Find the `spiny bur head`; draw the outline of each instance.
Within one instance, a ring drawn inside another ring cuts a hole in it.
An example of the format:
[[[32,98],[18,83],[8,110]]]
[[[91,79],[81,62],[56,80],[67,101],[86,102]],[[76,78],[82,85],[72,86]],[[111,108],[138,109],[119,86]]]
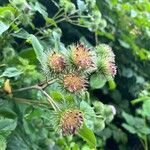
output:
[[[112,61],[115,61],[115,56],[113,52],[111,47],[109,45],[105,44],[101,44],[96,48],[98,53],[101,57],[102,59],[106,58],[104,59],[108,59]]]
[[[90,49],[86,48],[83,44],[78,44],[77,46],[73,46],[71,50],[71,57],[74,64],[80,69],[88,69],[86,68],[94,67],[93,57],[91,52]]]
[[[107,76],[110,77],[110,76],[113,77],[115,76],[117,72],[117,68],[115,64],[115,62],[107,60],[103,60],[105,61],[102,61],[101,70],[103,74],[107,77]]]
[[[111,79],[115,76],[117,72],[117,68],[115,64],[116,63],[107,59],[103,59],[101,60],[100,60],[97,62],[98,68],[99,73],[103,75],[104,76],[106,80],[110,80]]]
[[[83,123],[83,116],[82,112],[78,110],[75,110],[71,109],[73,110],[68,110],[63,113],[62,112],[60,123],[60,125],[63,135],[72,135],[76,133],[78,129],[82,127]]]
[[[54,53],[49,54],[48,57],[48,63],[50,68],[55,72],[59,72],[63,71],[63,70],[65,67],[65,60],[64,56],[58,53],[52,52]]]
[[[68,90],[68,91],[74,93],[72,92],[76,93],[74,92],[80,92],[85,89],[87,83],[88,83],[85,77],[77,74],[78,73],[69,73],[65,75],[64,74],[63,82],[65,89]]]
[[[108,69],[110,73],[113,77],[115,76],[117,72],[117,68],[115,64],[115,62],[109,61],[108,64]]]

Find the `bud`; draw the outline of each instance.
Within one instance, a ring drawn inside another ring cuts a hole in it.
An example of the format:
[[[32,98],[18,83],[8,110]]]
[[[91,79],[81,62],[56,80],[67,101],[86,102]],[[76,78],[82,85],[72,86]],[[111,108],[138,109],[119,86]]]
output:
[[[50,54],[48,57],[48,63],[50,68],[55,72],[60,72],[64,70],[65,66],[65,59],[63,55],[59,54],[54,52],[55,53]]]
[[[84,120],[82,112],[78,110],[68,110],[64,112],[61,117],[60,124],[60,125],[63,135],[72,135],[76,133],[78,129],[82,127],[83,123],[83,118]]]
[[[91,52],[89,48],[88,50],[83,44],[79,44],[76,46],[72,47],[71,56],[71,58],[74,64],[80,69],[86,69],[92,67],[94,67],[95,66],[93,61],[93,57]]]
[[[79,92],[85,89],[86,84],[88,83],[85,77],[74,73],[71,73],[64,75],[63,82],[64,86],[68,91],[73,92]]]
[[[3,88],[6,93],[11,94],[12,92],[11,85],[10,84],[10,80],[8,78],[4,83],[4,88]]]

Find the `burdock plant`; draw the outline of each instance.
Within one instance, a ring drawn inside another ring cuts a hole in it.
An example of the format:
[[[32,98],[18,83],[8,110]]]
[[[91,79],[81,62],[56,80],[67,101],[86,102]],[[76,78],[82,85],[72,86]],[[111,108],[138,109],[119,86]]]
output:
[[[33,44],[38,58],[41,64],[44,73],[48,73],[44,82],[35,85],[31,87],[27,87],[19,90],[18,91],[28,90],[34,88],[41,91],[51,105],[54,110],[51,111],[50,119],[52,124],[55,131],[63,135],[71,135],[78,134],[86,140],[85,133],[89,132],[92,134],[90,129],[94,130],[95,128],[99,128],[101,131],[105,126],[105,122],[111,121],[115,115],[114,110],[114,106],[113,109],[106,105],[101,104],[101,112],[103,109],[103,113],[95,113],[94,107],[98,106],[91,107],[87,102],[89,98],[88,87],[90,88],[89,81],[91,74],[99,73],[101,75],[105,76],[107,80],[114,77],[116,74],[115,56],[112,50],[108,45],[102,44],[94,48],[95,47],[88,48],[85,44],[81,43],[80,44],[72,45],[67,48],[66,47],[66,51],[61,51],[55,48],[55,50],[41,51],[40,56],[35,47],[37,46]],[[56,101],[54,97],[49,94],[46,90],[47,86],[48,87],[54,83],[54,87],[58,86],[58,90],[60,94],[59,97],[60,101]],[[31,41],[36,39],[34,36],[31,36]],[[65,90],[60,90],[63,88]]]

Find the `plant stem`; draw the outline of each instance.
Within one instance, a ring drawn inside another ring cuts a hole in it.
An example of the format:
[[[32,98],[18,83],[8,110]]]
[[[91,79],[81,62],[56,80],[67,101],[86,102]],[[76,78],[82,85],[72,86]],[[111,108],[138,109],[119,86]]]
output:
[[[55,80],[44,81],[38,84],[35,84],[35,85],[22,88],[16,89],[18,90],[13,90],[13,94],[15,92],[19,92],[33,89],[40,89],[38,90],[43,89],[44,89],[49,85],[55,82],[57,80],[53,79]]]
[[[95,44],[98,45],[98,36],[95,30]]]
[[[147,150],[148,150],[148,144],[147,135],[145,135],[144,138],[144,146],[145,144],[144,149]]]
[[[54,109],[55,111],[60,110],[58,106],[50,96],[46,91],[42,90],[41,91],[47,98],[47,99]]]
[[[87,26],[81,25],[77,23],[76,25],[76,23],[72,21],[66,20],[68,22],[73,25],[79,26],[80,27],[87,28]]]
[[[148,141],[146,133],[144,136],[144,145],[145,143],[144,149],[147,150],[148,150]],[[144,119],[145,125],[143,126],[147,127],[147,123],[146,118],[145,116]]]
[[[135,105],[136,104],[144,101],[150,99],[150,97],[146,96],[139,98],[131,101],[131,104]]]
[[[58,11],[53,17],[54,20],[58,17],[63,10],[62,8],[58,10]]]
[[[54,109],[55,111],[60,110],[59,107],[55,102],[46,91],[43,90],[49,85],[55,82],[56,80],[55,79],[53,80],[45,81],[39,84],[38,84],[31,86],[18,89],[13,91],[13,93],[16,92],[27,91],[25,90],[35,89],[40,90],[47,98],[47,99]]]
[[[13,101],[14,100],[19,103],[26,104],[30,105],[39,106],[41,107],[42,105],[42,107],[47,108],[47,105],[48,103],[36,101],[35,100],[31,100],[22,98],[13,97]]]

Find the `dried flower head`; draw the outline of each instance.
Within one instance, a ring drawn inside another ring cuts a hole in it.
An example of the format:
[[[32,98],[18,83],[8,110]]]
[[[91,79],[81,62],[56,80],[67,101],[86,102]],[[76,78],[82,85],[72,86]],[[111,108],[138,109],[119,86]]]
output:
[[[78,44],[77,46],[73,46],[72,49],[71,54],[71,58],[74,64],[80,69],[86,69],[92,67],[94,67],[95,66],[93,61],[93,57],[91,52],[90,49],[86,48],[83,44]]]
[[[77,74],[75,73],[69,73],[65,75],[64,74],[63,82],[64,86],[68,91],[73,92],[79,92],[83,90],[83,88],[84,90],[87,83],[87,81],[85,77]]]
[[[63,135],[71,135],[76,133],[78,129],[82,127],[83,123],[83,116],[82,112],[78,110],[75,110],[71,109],[73,110],[68,110],[63,113],[62,114],[60,122],[60,125]]]
[[[59,72],[63,71],[63,70],[65,67],[65,60],[64,56],[58,53],[54,52],[50,54],[49,53],[48,59],[48,63],[50,68],[55,72]]]

